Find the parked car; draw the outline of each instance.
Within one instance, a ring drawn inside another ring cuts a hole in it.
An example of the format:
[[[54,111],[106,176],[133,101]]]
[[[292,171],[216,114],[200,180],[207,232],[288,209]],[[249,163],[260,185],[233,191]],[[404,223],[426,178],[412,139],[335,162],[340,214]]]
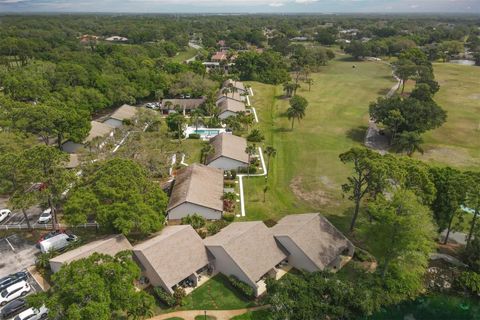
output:
[[[158,110],[160,107],[159,103],[147,103],[145,106],[150,109],[154,110]]]
[[[22,281],[26,281],[28,278],[28,274],[25,272],[16,272],[18,273],[11,274],[7,276],[0,279],[0,292],[7,288],[8,287],[14,284]]]
[[[30,308],[22,312],[15,317],[14,320],[33,320],[46,319],[48,315],[48,309],[44,306],[43,306],[39,308],[41,309]]]
[[[51,208],[47,208],[49,209],[45,209],[40,216],[37,222],[40,224],[44,224],[49,223],[52,219],[52,212]]]
[[[0,223],[4,221],[6,219],[11,215],[11,211],[8,209],[4,209],[0,210]]]
[[[3,290],[0,294],[0,306],[4,307],[3,306],[17,298],[22,297],[29,293],[31,289],[30,285],[25,281],[21,281],[10,286]]]
[[[36,242],[38,243],[42,242],[41,241],[49,239],[59,234],[65,233],[65,230],[61,230],[57,229],[58,230],[54,230],[40,236],[39,240]]]
[[[39,245],[40,245],[40,249],[42,253],[48,253],[46,252],[61,250],[65,248],[74,242],[78,239],[75,235],[70,235],[63,233],[62,233],[45,240],[41,241]]]
[[[22,298],[18,298],[6,304],[0,312],[0,319],[4,320],[9,319],[21,312],[27,309],[28,307],[26,303],[26,300]]]

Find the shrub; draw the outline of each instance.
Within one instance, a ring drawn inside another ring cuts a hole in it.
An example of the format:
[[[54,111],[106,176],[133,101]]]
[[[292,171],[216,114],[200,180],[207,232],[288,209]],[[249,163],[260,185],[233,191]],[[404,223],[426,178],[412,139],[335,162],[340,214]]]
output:
[[[231,192],[226,192],[228,193],[224,193],[223,198],[224,200],[228,200],[235,201],[237,199],[237,195],[235,193]]]
[[[154,293],[155,295],[161,302],[170,307],[173,307],[178,303],[173,295],[167,292],[161,287],[155,287],[154,289]]]
[[[250,298],[254,298],[255,296],[255,291],[250,286],[243,282],[238,279],[237,277],[233,276],[228,276],[228,279],[232,286],[238,290],[247,297]]]
[[[228,180],[224,182],[224,187],[229,188],[234,188],[235,186],[235,181],[230,181]]]
[[[278,223],[275,220],[271,219],[266,219],[268,220],[264,220],[263,222],[266,226],[270,228],[271,227],[275,226]]]
[[[475,272],[468,271],[466,272],[462,272],[459,277],[457,277],[456,281],[456,285],[460,288],[468,292],[472,295],[476,296],[480,296],[480,274],[479,274]]]
[[[233,211],[235,207],[235,201],[230,200],[226,199],[224,199],[223,202],[223,207],[224,211],[229,212],[233,212]]]
[[[357,247],[358,248],[355,248],[354,256],[353,258],[361,262],[374,262],[375,260],[375,259],[371,254],[366,251],[362,249]]]
[[[188,224],[192,226],[194,229],[198,229],[204,227],[206,222],[205,218],[195,213],[192,215],[187,215],[187,216],[182,218],[181,220],[181,224],[184,225]]]
[[[198,235],[203,239],[206,238],[207,234],[207,231],[203,229],[200,229],[196,230]]]
[[[238,173],[247,174],[248,172],[248,171],[247,167],[241,167],[238,169]],[[250,171],[249,169],[250,174],[254,174],[258,171],[257,170],[256,166],[252,165],[250,165]]]
[[[235,218],[235,214],[231,213],[224,213],[223,215],[223,219],[228,222],[233,222]]]
[[[223,220],[218,220],[211,223],[211,224],[207,226],[207,230],[210,235],[213,235],[217,233],[224,227],[228,224],[227,221]]]
[[[200,134],[194,133],[190,133],[192,134],[189,134],[188,138],[191,139],[200,139]]]
[[[183,304],[183,300],[186,296],[186,293],[184,288],[180,287],[176,287],[173,294],[173,298],[175,299],[176,305],[181,305]]]
[[[262,135],[261,131],[257,129],[253,129],[249,135],[247,137],[247,141],[252,142],[261,142],[265,139],[263,133]]]
[[[233,170],[230,170],[231,179],[234,180],[236,179],[237,171],[235,169],[231,169]]]

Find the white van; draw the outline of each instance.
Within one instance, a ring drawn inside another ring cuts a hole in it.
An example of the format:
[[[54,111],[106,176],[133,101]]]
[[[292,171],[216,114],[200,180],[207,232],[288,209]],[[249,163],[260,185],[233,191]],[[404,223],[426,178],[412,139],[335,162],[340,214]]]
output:
[[[48,310],[45,306],[41,306],[39,310],[38,309],[30,308],[22,312],[15,317],[14,320],[35,320],[46,319],[48,315]]]
[[[0,306],[3,306],[2,307],[9,302],[19,297],[24,296],[29,292],[30,292],[31,288],[29,284],[25,281],[21,281],[10,286],[3,290],[0,294]]]
[[[70,235],[63,233],[61,233],[51,238],[44,240],[39,243],[40,249],[42,253],[46,253],[52,251],[60,250],[66,247],[77,240],[77,237],[74,235]]]

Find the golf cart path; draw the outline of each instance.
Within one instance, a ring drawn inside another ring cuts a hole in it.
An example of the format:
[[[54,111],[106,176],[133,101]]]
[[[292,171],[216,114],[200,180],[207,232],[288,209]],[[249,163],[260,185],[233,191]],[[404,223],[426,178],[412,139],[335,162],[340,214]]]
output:
[[[388,153],[389,144],[388,140],[385,136],[380,134],[380,130],[374,120],[370,118],[369,121],[369,126],[366,133],[365,138],[364,145],[371,149],[377,150],[381,155]],[[381,61],[381,63],[388,65],[392,68],[392,75],[396,82],[390,89],[388,93],[386,94],[386,98],[390,98],[400,87],[402,84],[402,80],[395,75],[393,70],[393,66],[389,63]]]
[[[257,307],[246,308],[233,310],[207,310],[207,316],[214,316],[218,320],[228,320],[236,316],[241,315],[247,312],[260,310],[268,308],[270,306],[261,306]],[[202,316],[205,314],[205,310],[189,310],[185,311],[177,311],[165,314],[160,315],[149,319],[150,320],[163,320],[172,318],[177,317],[181,318],[185,320],[194,320],[196,316]]]

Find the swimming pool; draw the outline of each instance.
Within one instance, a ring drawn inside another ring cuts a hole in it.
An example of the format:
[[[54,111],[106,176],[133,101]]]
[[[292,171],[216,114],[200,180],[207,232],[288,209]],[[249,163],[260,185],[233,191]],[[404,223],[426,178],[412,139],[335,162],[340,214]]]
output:
[[[211,136],[218,135],[220,132],[220,130],[195,130],[194,133],[199,134],[202,136]]]

